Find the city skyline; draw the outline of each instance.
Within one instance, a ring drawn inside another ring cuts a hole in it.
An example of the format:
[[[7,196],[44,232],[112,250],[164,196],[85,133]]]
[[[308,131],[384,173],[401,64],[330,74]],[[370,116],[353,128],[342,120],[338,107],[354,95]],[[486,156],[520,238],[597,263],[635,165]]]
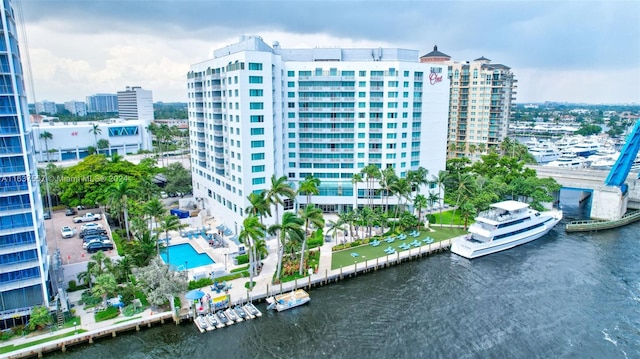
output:
[[[516,2],[512,3],[459,1],[451,2],[396,2],[373,1],[366,4],[356,1],[342,3],[300,2],[245,2],[220,4],[197,1],[100,1],[82,2],[78,1],[50,2],[34,0],[22,2],[35,88],[35,101],[48,100],[58,102],[77,100],[95,92],[113,92],[128,84],[134,83],[153,91],[157,102],[187,102],[187,93],[184,82],[190,65],[210,58],[212,50],[236,42],[240,35],[259,35],[269,44],[278,41],[283,48],[336,47],[397,47],[418,50],[421,55],[431,51],[434,45],[457,61],[469,61],[482,56],[511,67],[519,83],[516,103],[552,101],[582,103],[637,103],[640,96],[640,30],[637,26],[640,15],[640,2]],[[215,22],[207,14],[224,11],[225,16],[215,16]]]

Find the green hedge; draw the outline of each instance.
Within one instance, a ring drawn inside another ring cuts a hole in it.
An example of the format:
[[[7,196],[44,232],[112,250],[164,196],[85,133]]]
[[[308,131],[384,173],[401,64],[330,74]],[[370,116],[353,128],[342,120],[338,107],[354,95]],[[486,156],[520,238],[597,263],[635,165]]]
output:
[[[209,286],[213,284],[213,282],[210,278],[206,277],[194,281],[190,281],[188,285],[188,290],[191,290],[205,287]]]
[[[249,265],[247,265],[245,266],[236,268],[231,270],[230,272],[233,273],[239,272],[246,271],[249,269]]]
[[[236,256],[236,260],[238,266],[239,265],[245,264],[249,262],[248,254],[243,254],[245,255],[240,255]]]
[[[95,321],[98,322],[107,320],[112,319],[120,315],[119,307],[115,307],[111,306],[106,309],[102,311],[96,312],[94,316],[95,317]]]
[[[120,234],[115,231],[112,231],[112,238],[117,250],[119,256],[124,256],[125,254],[125,244],[127,244],[123,240]]]

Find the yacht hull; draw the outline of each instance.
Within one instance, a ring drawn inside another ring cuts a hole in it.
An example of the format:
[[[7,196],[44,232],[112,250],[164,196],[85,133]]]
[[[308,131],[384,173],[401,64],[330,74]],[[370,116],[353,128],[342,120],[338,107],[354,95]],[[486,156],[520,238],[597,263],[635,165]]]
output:
[[[542,226],[523,233],[515,234],[508,237],[493,241],[478,243],[469,241],[466,237],[458,238],[452,243],[451,252],[466,258],[472,259],[509,249],[532,241],[541,237],[550,231],[562,218],[562,212],[558,211],[553,211],[548,221]]]

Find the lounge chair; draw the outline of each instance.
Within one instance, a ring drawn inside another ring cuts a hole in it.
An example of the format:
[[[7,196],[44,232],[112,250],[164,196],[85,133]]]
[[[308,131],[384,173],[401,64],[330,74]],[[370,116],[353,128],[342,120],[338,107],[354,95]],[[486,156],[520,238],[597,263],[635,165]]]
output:
[[[355,258],[355,257],[359,257],[359,254],[355,252],[352,252],[350,255]]]

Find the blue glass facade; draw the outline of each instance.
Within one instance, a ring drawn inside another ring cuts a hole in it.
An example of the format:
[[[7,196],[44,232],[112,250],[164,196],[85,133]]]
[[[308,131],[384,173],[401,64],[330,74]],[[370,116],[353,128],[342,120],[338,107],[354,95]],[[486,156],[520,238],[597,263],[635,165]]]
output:
[[[0,329],[6,328],[9,319],[27,316],[34,305],[49,305],[50,291],[48,252],[45,237],[42,204],[37,177],[37,170],[33,156],[33,135],[28,120],[28,111],[13,7],[10,0],[3,0],[0,4],[0,96]]]

